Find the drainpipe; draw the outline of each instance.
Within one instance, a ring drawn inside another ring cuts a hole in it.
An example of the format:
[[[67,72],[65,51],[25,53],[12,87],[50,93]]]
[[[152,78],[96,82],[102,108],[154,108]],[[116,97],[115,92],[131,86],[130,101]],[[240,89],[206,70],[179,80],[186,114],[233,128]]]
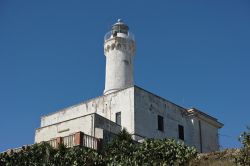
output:
[[[93,113],[91,116],[91,136],[95,136],[93,135],[94,131],[94,125],[93,124],[94,122],[93,117]]]
[[[112,101],[113,98],[111,96],[109,108],[110,117],[108,118],[110,118],[109,121],[110,119],[109,124],[109,133],[110,131],[109,136],[109,142],[111,138],[110,139],[111,127],[111,113],[112,107],[111,109]]]
[[[201,125],[201,121],[199,119],[199,136],[200,142],[199,140],[200,144],[200,151],[202,154],[203,149],[202,144],[202,136]]]

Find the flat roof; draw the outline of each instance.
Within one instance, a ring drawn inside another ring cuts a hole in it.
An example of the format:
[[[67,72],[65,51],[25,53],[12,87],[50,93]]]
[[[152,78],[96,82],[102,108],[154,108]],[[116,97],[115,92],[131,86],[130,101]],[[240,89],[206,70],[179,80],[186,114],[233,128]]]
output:
[[[190,110],[196,111],[195,112],[196,113],[200,113],[198,114],[202,115],[207,118],[218,123],[223,126],[223,124],[219,122],[218,121],[217,119],[212,116],[208,115],[208,114],[201,111],[195,108],[185,108],[164,98],[153,93],[140,87],[136,85],[133,85],[117,91],[104,95],[99,96],[91,99],[86,100],[77,104],[67,107],[51,113],[41,116],[41,118],[55,114],[59,112],[64,111],[71,108],[79,106],[79,105],[87,103],[93,100],[95,100],[104,96],[106,96],[123,91],[133,87],[139,89],[148,93],[156,97],[161,99],[178,107],[184,111],[188,114],[192,114],[193,112],[190,112]]]

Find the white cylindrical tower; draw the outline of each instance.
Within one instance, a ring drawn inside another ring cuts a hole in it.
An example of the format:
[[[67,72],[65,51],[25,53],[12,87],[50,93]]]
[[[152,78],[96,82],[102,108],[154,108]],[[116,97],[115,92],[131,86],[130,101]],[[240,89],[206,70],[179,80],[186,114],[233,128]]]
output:
[[[133,34],[129,31],[129,27],[119,19],[117,23],[116,23],[112,26],[112,30],[105,35],[104,42],[104,53],[106,57],[106,71],[105,86],[104,95],[107,94],[123,89],[130,86],[134,85],[133,70],[133,59],[135,52],[135,40]]]

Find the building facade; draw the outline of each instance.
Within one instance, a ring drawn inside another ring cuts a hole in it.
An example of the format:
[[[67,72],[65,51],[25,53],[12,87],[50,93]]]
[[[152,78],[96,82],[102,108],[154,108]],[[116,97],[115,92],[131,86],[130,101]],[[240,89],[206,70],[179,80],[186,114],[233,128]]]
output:
[[[133,35],[129,30],[128,26],[120,20],[112,26],[112,31],[105,35],[104,44],[104,53],[106,57],[106,74],[104,95],[98,97],[45,116],[41,116],[41,126],[36,130],[35,141],[37,143],[50,140],[59,137],[64,137],[79,132],[79,131],[96,138],[107,140],[107,133],[118,133],[122,128],[126,128],[128,132],[132,134],[133,139],[140,142],[147,138],[173,138],[184,142],[185,144],[196,147],[199,152],[207,152],[219,150],[219,143],[218,130],[224,125],[216,119],[194,108],[189,109],[184,108],[165,99],[134,85],[133,70],[133,59],[135,52],[135,40]]]

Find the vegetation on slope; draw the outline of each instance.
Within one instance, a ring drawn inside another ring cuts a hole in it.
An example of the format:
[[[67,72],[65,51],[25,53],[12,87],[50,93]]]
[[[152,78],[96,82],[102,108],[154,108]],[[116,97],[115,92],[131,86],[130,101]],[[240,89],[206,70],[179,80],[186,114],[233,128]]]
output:
[[[0,154],[0,166],[67,166],[72,166],[85,165],[89,166],[96,165],[105,165],[114,166],[118,165],[122,166],[133,165],[141,165],[150,166],[152,165],[187,166],[185,165],[194,166],[204,165],[209,166],[227,166],[233,165],[250,166],[250,128],[248,128],[248,132],[244,132],[239,139],[244,146],[240,149],[235,149],[227,150],[205,154],[199,154],[197,158],[197,152],[194,147],[189,147],[172,139],[147,139],[142,143],[138,143],[132,140],[131,135],[124,130],[119,134],[105,147],[100,152],[84,147],[77,147],[67,148],[63,145],[61,145],[56,149],[52,148],[48,143],[35,144],[31,146],[24,147],[21,151],[17,152],[3,153]]]
[[[49,144],[45,143],[37,144],[27,147],[25,147],[19,152],[4,153],[0,154],[0,165],[15,166],[60,166],[62,165],[67,166],[90,165],[111,165],[109,166],[118,165],[182,165],[189,162],[192,159],[196,157],[197,153],[195,149],[190,147],[186,146],[182,143],[177,142],[171,139],[165,139],[161,140],[153,139],[149,139],[141,143],[137,143],[133,141],[130,134],[129,134],[124,130],[114,138],[111,143],[104,147],[102,151],[98,153],[94,150],[83,147],[79,147],[67,148],[63,145],[61,145],[56,149],[52,148]]]
[[[239,140],[242,144],[243,146],[240,150],[240,155],[236,156],[235,160],[237,164],[239,164],[245,166],[250,166],[250,127],[247,127],[247,131],[242,133],[239,139]]]
[[[199,154],[197,158],[190,163],[190,166],[199,166],[203,165],[210,166],[236,166],[234,165],[241,166],[250,166],[250,128],[248,127],[247,126],[247,131],[242,133],[239,139],[239,140],[242,144],[242,148],[238,149],[226,149],[222,151],[213,152],[209,153]]]

